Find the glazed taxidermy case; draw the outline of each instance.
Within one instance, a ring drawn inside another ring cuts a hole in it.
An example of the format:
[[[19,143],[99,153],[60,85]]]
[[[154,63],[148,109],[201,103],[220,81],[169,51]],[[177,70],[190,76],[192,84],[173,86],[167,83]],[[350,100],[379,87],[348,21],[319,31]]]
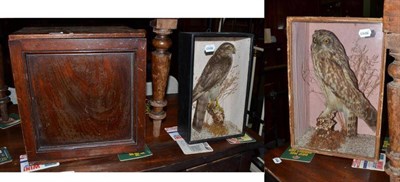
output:
[[[306,149],[316,153],[349,158],[357,158],[370,160],[379,159],[382,107],[385,67],[385,54],[382,25],[381,19],[367,18],[306,17],[287,17],[288,57],[289,100],[291,145],[295,148]]]
[[[251,71],[253,35],[244,33],[224,33],[184,32],[179,35],[179,80],[185,80],[180,82],[179,87],[179,111],[178,130],[182,137],[189,143],[194,143],[211,140],[221,139],[243,135],[246,118],[246,107],[248,100],[247,93],[249,88]]]

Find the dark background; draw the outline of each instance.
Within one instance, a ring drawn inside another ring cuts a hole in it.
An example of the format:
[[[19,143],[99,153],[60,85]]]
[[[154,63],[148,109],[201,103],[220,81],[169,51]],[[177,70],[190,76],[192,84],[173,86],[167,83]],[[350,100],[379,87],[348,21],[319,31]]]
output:
[[[22,18],[20,19],[0,19],[0,43],[2,46],[2,50],[5,61],[6,69],[6,82],[9,86],[13,86],[9,55],[7,43],[8,39],[8,35],[24,27],[68,26],[126,26],[138,29],[146,29],[148,44],[148,54],[154,49],[150,42],[155,35],[152,31],[152,27],[150,25],[151,18],[146,19],[132,18],[112,19],[98,18],[84,19],[86,18],[72,19],[62,19],[52,18],[36,19]],[[171,73],[176,79],[178,72],[177,66],[178,44],[178,36],[179,32],[201,32],[210,31],[214,32],[218,30],[218,24],[221,19],[191,19],[186,18],[182,19],[178,19],[178,27],[170,36],[173,42],[173,46],[169,49],[172,54]],[[226,19],[221,31],[228,32],[242,32],[253,33],[255,36],[255,45],[258,42],[262,43],[263,37],[263,19],[252,19],[240,18],[238,19]],[[151,64],[149,55],[148,57],[148,65]],[[151,77],[146,78],[150,79]]]
[[[151,42],[155,35],[150,24],[151,18],[121,18],[117,19],[113,18],[44,18],[16,18],[14,19],[0,19],[0,42],[2,49],[4,63],[5,81],[9,87],[14,87],[13,79],[8,47],[8,35],[24,27],[42,27],[73,26],[126,26],[137,29],[145,29],[147,33],[147,72],[146,81],[151,82],[151,53],[154,49]],[[178,26],[169,37],[172,39],[172,47],[168,50],[172,53],[172,57],[170,69],[170,75],[171,75],[178,79],[178,55],[178,44],[179,32],[214,32],[218,31],[219,24],[222,19],[220,18],[182,18],[178,20]],[[223,20],[223,25],[221,28],[221,32],[242,32],[254,34],[254,45],[263,46],[263,39],[264,19],[242,18],[228,18]],[[263,80],[261,79],[263,64],[263,58],[262,54],[257,54],[261,61],[258,62],[255,77],[253,93],[252,94],[255,100],[251,105],[254,115],[253,120],[258,123],[261,121],[260,115],[262,107],[262,101],[261,99],[263,94]],[[254,129],[258,132],[259,126],[257,123]]]

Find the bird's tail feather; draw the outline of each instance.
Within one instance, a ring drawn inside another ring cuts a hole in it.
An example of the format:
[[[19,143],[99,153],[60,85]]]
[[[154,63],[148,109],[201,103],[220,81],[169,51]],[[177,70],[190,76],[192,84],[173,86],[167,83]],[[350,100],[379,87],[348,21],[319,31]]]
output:
[[[206,110],[207,109],[208,99],[207,97],[203,95],[202,97],[201,95],[197,101],[195,112],[193,118],[193,127],[196,131],[200,132],[202,129],[203,124],[204,122]]]
[[[372,105],[367,98],[360,94],[359,101],[361,102],[357,102],[357,104],[352,107],[357,115],[357,117],[365,121],[368,126],[374,131],[376,131],[377,119],[377,111]]]
[[[369,127],[374,131],[376,131],[377,119],[377,110],[370,104],[369,104],[362,113],[360,117],[360,118],[364,120]]]
[[[357,95],[356,101],[357,100],[359,101],[352,104],[351,105],[352,101],[350,100],[346,100],[345,103],[348,108],[352,108],[350,109],[355,113],[357,117],[365,121],[368,126],[374,131],[376,131],[377,119],[377,111],[367,98],[364,95],[360,90]]]

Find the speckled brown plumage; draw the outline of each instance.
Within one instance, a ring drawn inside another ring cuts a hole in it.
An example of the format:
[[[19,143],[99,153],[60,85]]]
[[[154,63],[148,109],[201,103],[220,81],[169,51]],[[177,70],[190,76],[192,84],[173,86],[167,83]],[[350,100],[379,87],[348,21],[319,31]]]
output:
[[[348,136],[353,136],[357,135],[357,118],[363,119],[375,132],[377,116],[377,110],[371,105],[369,101],[359,89],[357,79],[349,64],[349,59],[341,42],[333,32],[326,30],[316,30],[313,35],[313,41],[311,45],[311,50],[314,72],[325,98],[325,109],[316,120],[329,120],[334,118],[336,112],[343,112],[345,119],[345,130]]]
[[[204,119],[207,108],[208,102],[216,100],[222,83],[227,76],[232,66],[232,56],[235,52],[235,48],[233,44],[227,42],[220,45],[217,49],[212,57],[210,58],[202,72],[193,91],[192,103],[193,102],[197,101],[193,121],[193,128],[200,132],[204,123]]]

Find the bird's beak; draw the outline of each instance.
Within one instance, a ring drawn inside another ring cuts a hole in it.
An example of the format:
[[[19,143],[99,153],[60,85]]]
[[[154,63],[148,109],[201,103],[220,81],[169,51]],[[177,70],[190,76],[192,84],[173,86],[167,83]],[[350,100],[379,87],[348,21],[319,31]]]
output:
[[[233,52],[234,55],[236,53],[236,49],[234,47]]]

